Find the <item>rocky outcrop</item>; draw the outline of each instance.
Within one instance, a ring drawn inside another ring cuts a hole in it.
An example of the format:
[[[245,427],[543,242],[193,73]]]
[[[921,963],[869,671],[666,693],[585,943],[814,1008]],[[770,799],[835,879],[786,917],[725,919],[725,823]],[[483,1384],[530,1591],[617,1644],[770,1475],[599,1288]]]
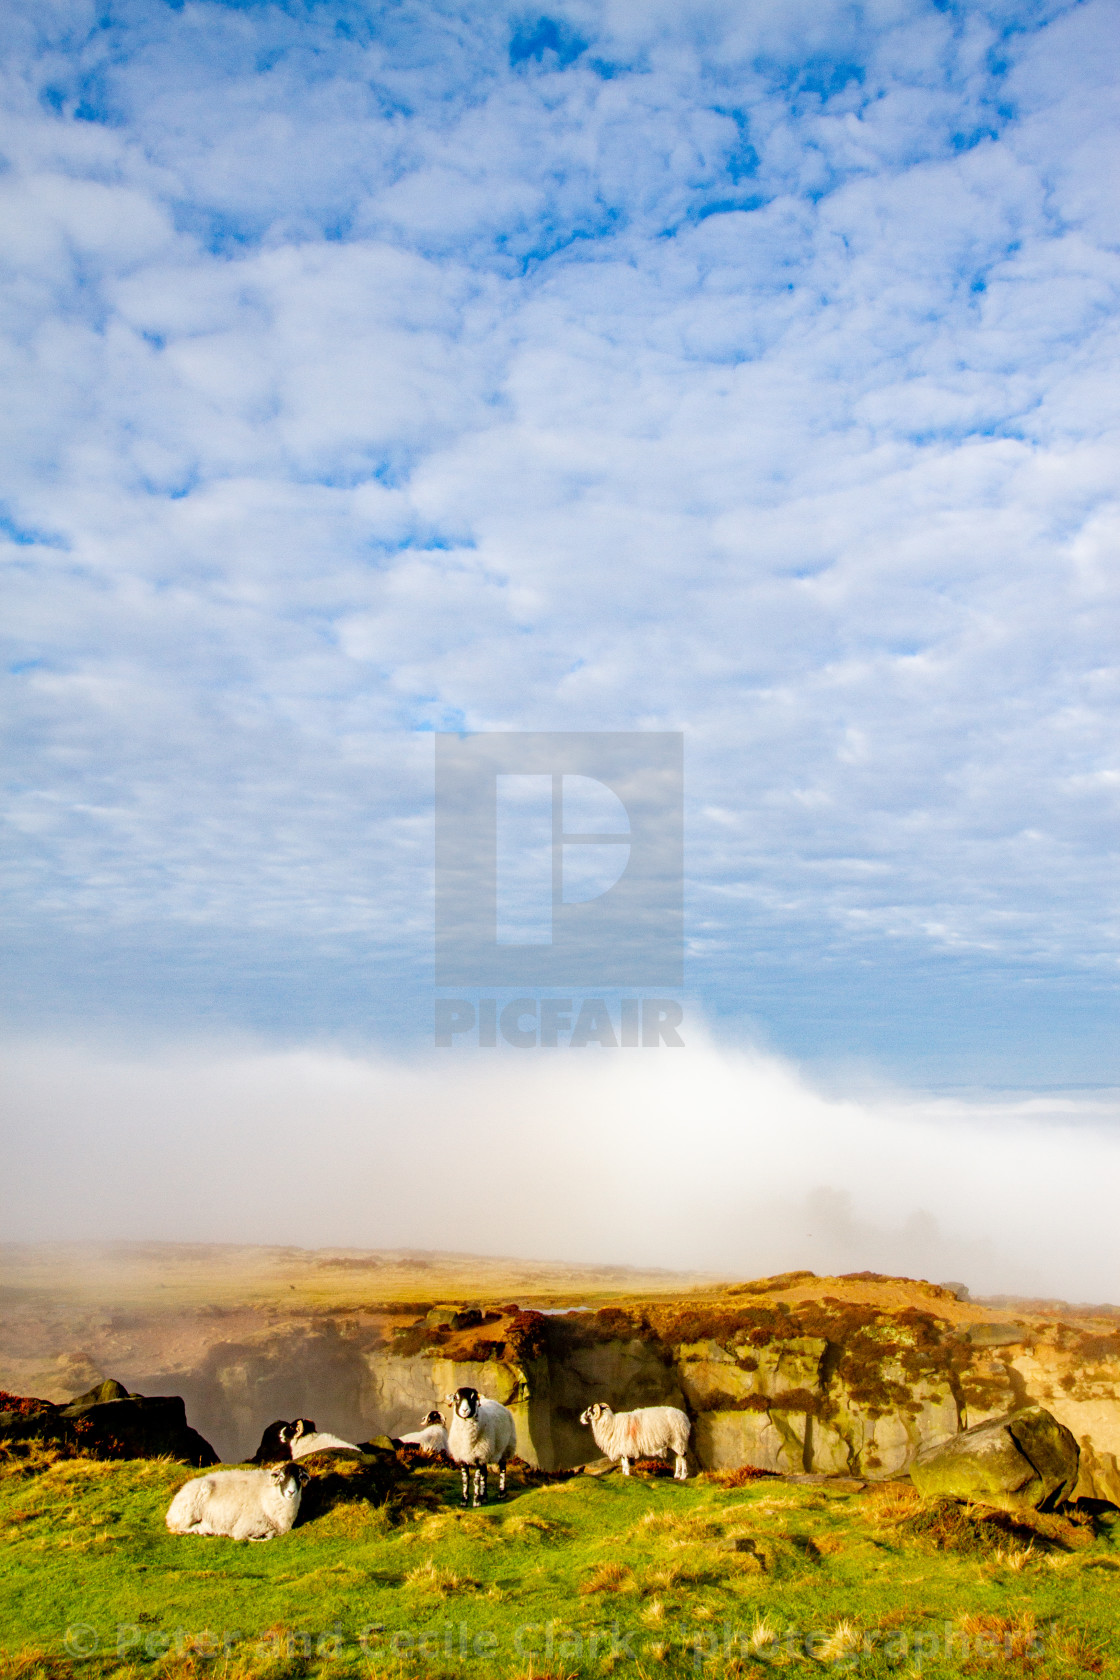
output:
[[[1079,1454],[1073,1435],[1044,1408],[1035,1405],[967,1429],[944,1442],[922,1448],[910,1464],[910,1477],[918,1491],[928,1498],[947,1496],[1010,1511],[1026,1509],[1052,1510],[1072,1497],[1078,1480]]]
[[[600,1308],[543,1313],[449,1299],[442,1289],[424,1301],[357,1304],[344,1311],[257,1307],[134,1314],[76,1313],[45,1337],[41,1320],[23,1325],[20,1343],[44,1368],[82,1350],[72,1369],[113,1369],[136,1391],[181,1393],[192,1419],[228,1462],[252,1453],[270,1419],[306,1416],[348,1441],[406,1433],[458,1386],[468,1384],[514,1411],[520,1457],[547,1470],[576,1466],[597,1456],[579,1413],[597,1399],[623,1411],[651,1403],[683,1406],[693,1419],[693,1442],[700,1465],[877,1479],[903,1475],[919,1452],[988,1420],[1040,1404],[1072,1432],[1081,1450],[1077,1497],[1120,1503],[1120,1318],[1111,1308],[1065,1309],[1056,1303],[974,1302],[958,1287],[863,1275],[822,1280],[798,1272],[678,1297],[663,1295]]]
[[[1095,1449],[1090,1436],[1083,1436],[1080,1444],[1078,1477],[1073,1496],[1075,1500],[1085,1499],[1120,1507],[1120,1464],[1116,1454]]]
[[[113,1379],[106,1380],[65,1407],[50,1403],[3,1396],[9,1407],[0,1412],[0,1443],[34,1442],[105,1459],[128,1459],[167,1456],[202,1469],[220,1462],[208,1442],[187,1424],[185,1405],[179,1396],[146,1396],[129,1392]]]

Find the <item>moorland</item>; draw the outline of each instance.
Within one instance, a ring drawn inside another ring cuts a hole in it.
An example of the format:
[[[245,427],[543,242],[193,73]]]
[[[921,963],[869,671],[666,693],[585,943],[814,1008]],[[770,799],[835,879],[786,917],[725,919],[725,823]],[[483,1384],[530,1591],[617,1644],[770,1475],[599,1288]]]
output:
[[[1120,1509],[1084,1498],[1059,1513],[1016,1513],[920,1499],[904,1474],[822,1475],[741,1467],[702,1470],[682,1484],[651,1463],[634,1475],[518,1466],[506,1502],[463,1513],[452,1467],[403,1460],[386,1496],[372,1501],[356,1479],[319,1476],[293,1533],[262,1545],[169,1535],[162,1513],[191,1470],[170,1460],[105,1461],[29,1445],[0,1457],[0,1671],[22,1680],[250,1680],[492,1676],[536,1680],[611,1674],[667,1676],[849,1671],[865,1675],[1107,1675],[1120,1669]],[[324,1324],[365,1325],[371,1343],[404,1329],[412,1363],[473,1351],[456,1343],[479,1332],[431,1326],[433,1302],[470,1303],[505,1326],[514,1306],[562,1322],[654,1327],[779,1319],[816,1324],[822,1310],[896,1327],[916,1314],[1015,1374],[1061,1331],[1106,1354],[1117,1327],[1115,1308],[1043,1302],[972,1302],[965,1291],[888,1278],[729,1280],[416,1254],[134,1247],[4,1251],[0,1387],[66,1400],[100,1375],[189,1374],[219,1346],[318,1347]]]

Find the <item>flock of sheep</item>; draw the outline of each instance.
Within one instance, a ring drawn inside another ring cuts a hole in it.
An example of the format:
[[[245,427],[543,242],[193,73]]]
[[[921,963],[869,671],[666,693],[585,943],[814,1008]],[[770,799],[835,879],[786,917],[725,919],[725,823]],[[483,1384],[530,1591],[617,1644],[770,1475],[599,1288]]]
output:
[[[255,1470],[216,1470],[188,1481],[175,1495],[165,1516],[171,1533],[229,1537],[241,1540],[266,1540],[291,1530],[298,1514],[303,1489],[310,1477],[298,1460],[317,1452],[361,1453],[361,1447],[318,1430],[310,1419],[270,1424],[254,1457]],[[399,1438],[401,1443],[417,1446],[427,1455],[445,1454],[461,1469],[462,1507],[485,1502],[489,1467],[499,1470],[498,1499],[505,1494],[507,1465],[516,1448],[516,1423],[507,1406],[481,1396],[474,1387],[463,1386],[447,1399],[452,1415],[446,1427],[440,1411],[429,1411],[420,1429]],[[663,1405],[616,1414],[606,1403],[594,1403],[580,1417],[581,1424],[590,1428],[599,1451],[629,1475],[632,1459],[675,1455],[675,1479],[686,1479],[690,1422],[684,1411]]]

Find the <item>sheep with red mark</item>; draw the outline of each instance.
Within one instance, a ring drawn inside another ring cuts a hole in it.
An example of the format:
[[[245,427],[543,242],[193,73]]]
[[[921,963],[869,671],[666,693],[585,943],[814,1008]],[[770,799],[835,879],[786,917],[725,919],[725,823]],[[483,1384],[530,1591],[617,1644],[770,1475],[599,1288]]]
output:
[[[616,1414],[607,1403],[596,1402],[581,1413],[580,1424],[590,1427],[596,1444],[604,1456],[615,1462],[621,1461],[624,1475],[629,1475],[631,1460],[647,1457],[663,1457],[672,1452],[675,1456],[674,1479],[687,1479],[687,1453],[691,1424],[686,1414],[678,1408],[667,1406],[648,1407]]]

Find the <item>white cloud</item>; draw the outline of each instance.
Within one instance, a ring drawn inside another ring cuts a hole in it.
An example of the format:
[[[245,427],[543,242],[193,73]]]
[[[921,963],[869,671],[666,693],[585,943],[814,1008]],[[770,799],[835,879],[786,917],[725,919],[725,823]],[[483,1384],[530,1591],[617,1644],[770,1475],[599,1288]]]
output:
[[[1115,129],[1114,93],[1102,72],[1116,5],[983,7],[963,19],[916,1],[874,7],[565,5],[536,56],[509,66],[514,19],[491,7],[405,8],[378,29],[336,30],[334,12],[136,7],[108,30],[81,4],[48,11],[9,61],[4,190],[12,243],[3,361],[12,553],[19,919],[65,940],[208,929],[210,963],[246,979],[290,936],[325,977],[341,959],[318,940],[367,934],[387,972],[416,984],[426,962],[428,749],[408,732],[434,727],[687,729],[694,982],[718,1010],[748,1010],[786,1036],[807,967],[839,1001],[870,966],[888,1000],[899,977],[966,960],[993,998],[1054,980],[1057,1017],[1080,987],[1115,985],[1116,661],[1116,259],[1101,186]],[[1084,1077],[1104,1078],[1099,1038]]]
[[[1115,1097],[933,1101],[890,1090],[831,1095],[804,1082],[787,1063],[755,1053],[721,1052],[696,1035],[683,1052],[450,1052],[409,1063],[304,1051],[281,1054],[251,1047],[194,1048],[140,1058],[56,1043],[25,1047],[4,1058],[10,1111],[17,1124],[2,1191],[6,1235],[12,1240],[113,1238],[294,1243],[309,1246],[420,1247],[697,1268],[749,1277],[803,1265],[825,1272],[864,1269],[966,1281],[974,1291],[1038,1293],[1097,1300],[1113,1297],[1118,1259],[1113,1186],[1119,1169]]]

